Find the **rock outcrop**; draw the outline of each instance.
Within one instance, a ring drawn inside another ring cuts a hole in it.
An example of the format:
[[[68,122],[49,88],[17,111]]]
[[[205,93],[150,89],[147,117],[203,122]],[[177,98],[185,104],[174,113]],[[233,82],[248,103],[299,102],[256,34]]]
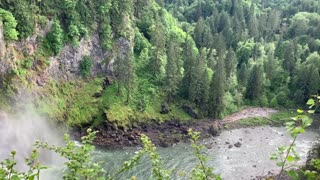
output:
[[[79,46],[76,47],[71,45],[66,45],[62,50],[59,55],[55,57],[52,57],[48,60],[50,61],[50,65],[47,70],[49,75],[54,79],[59,80],[63,79],[66,80],[70,80],[75,79],[80,77],[80,70],[79,65],[84,56],[89,56],[92,61],[92,68],[90,74],[92,76],[100,75],[107,72],[108,59],[110,58],[111,54],[107,52],[104,52],[100,44],[100,40],[98,34],[94,34],[86,39],[82,39]]]

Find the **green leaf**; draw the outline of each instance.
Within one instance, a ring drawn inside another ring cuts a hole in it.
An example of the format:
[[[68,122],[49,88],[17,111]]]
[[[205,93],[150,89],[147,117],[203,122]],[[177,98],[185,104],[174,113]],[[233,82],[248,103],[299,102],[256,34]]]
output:
[[[304,129],[300,127],[295,127],[297,128],[294,128],[293,132],[295,133],[299,133],[297,134],[302,133],[306,132],[305,131]]]
[[[277,160],[278,158],[276,154],[273,154],[270,156],[270,160]]]
[[[315,101],[313,99],[309,99],[306,104],[311,106],[315,105]]]
[[[11,175],[11,180],[22,180],[17,176],[19,175],[13,175],[12,177]]]
[[[293,170],[289,170],[291,171],[288,171],[288,175],[294,180],[299,180],[299,176],[297,172]]]
[[[308,113],[313,114],[315,113],[315,110],[309,110]]]
[[[31,175],[28,179],[29,180],[34,180],[36,175],[37,174],[35,174]]]
[[[290,161],[290,163],[294,161],[296,159],[292,156],[288,156],[287,159],[289,163]]]
[[[276,165],[280,167],[283,166],[284,163],[282,162],[277,162]]]
[[[297,109],[297,113],[301,113],[300,114],[304,112],[303,110],[299,109]]]

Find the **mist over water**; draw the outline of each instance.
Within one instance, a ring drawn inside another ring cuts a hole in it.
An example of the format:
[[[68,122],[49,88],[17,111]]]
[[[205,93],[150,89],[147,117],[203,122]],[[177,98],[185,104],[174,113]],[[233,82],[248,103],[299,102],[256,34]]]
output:
[[[0,161],[10,157],[10,153],[12,150],[16,150],[17,169],[22,170],[26,170],[27,167],[24,162],[25,158],[29,157],[33,149],[34,149],[33,145],[37,140],[50,142],[48,144],[63,145],[63,133],[58,130],[55,125],[51,124],[44,118],[39,116],[30,105],[22,108],[15,108],[20,110],[14,113],[10,113],[4,112],[0,110]],[[63,159],[53,152],[50,152],[46,150],[39,150],[39,160],[42,165],[55,166],[63,164]]]

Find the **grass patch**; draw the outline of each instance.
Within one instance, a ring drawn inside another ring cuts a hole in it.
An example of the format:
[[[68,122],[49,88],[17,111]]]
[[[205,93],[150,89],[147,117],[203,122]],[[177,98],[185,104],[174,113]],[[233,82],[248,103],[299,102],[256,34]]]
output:
[[[149,123],[156,121],[160,123],[165,121],[174,119],[181,120],[190,120],[191,118],[188,114],[184,112],[179,104],[173,104],[170,106],[171,110],[169,114],[160,114],[160,109],[163,98],[159,96],[145,96],[147,103],[143,111],[137,110],[137,104],[133,97],[129,104],[126,104],[126,98],[125,93],[121,96],[117,96],[117,84],[115,83],[109,86],[104,90],[102,88],[104,78],[96,78],[89,81],[80,80],[69,82],[51,82],[49,86],[42,92],[43,96],[39,96],[37,100],[37,110],[51,119],[55,119],[59,122],[63,122],[72,127],[76,126],[91,125],[95,126],[100,124],[102,122],[107,121],[117,127],[130,127],[137,123]],[[95,94],[102,94],[96,98]]]
[[[102,90],[101,83],[102,85],[103,78],[97,78],[89,82],[81,81],[74,81],[65,83],[61,82],[52,82],[46,91],[47,96],[41,99],[38,98],[37,102],[38,106],[38,111],[43,114],[47,115],[50,119],[55,119],[60,122],[66,122],[68,126],[79,126],[90,123],[100,114],[101,110],[99,106],[100,102],[99,98],[95,98],[94,95]]]
[[[163,98],[159,96],[153,95],[148,96],[146,93],[145,97],[147,102],[143,111],[138,111],[136,102],[133,97],[129,104],[124,103],[126,100],[125,95],[117,96],[117,85],[113,84],[106,89],[103,94],[102,98],[102,102],[105,106],[105,113],[107,117],[107,120],[117,126],[125,127],[130,126],[136,123],[147,123],[155,121],[161,123],[165,121],[174,119],[186,121],[192,119],[189,115],[183,111],[181,107],[177,104],[171,104],[170,106],[171,110],[169,114],[161,114],[160,109],[163,99]]]
[[[282,126],[286,122],[292,117],[294,117],[298,115],[295,111],[281,111],[276,113],[275,113],[266,118],[262,117],[258,117],[248,118],[243,119],[237,122],[236,123],[242,127],[247,127],[262,126],[269,125]]]
[[[239,125],[246,127],[260,126],[264,126],[270,124],[270,120],[267,119],[262,117],[252,117],[254,118],[249,118],[243,119],[239,121]]]
[[[278,125],[282,125],[289,120],[291,120],[289,119],[296,116],[299,114],[295,111],[282,111],[275,113],[271,115],[269,119],[271,120],[273,124]]]

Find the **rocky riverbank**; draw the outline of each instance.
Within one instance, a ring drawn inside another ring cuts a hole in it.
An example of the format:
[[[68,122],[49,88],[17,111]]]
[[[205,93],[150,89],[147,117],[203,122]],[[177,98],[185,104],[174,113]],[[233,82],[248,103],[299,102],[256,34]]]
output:
[[[207,119],[199,120],[195,120],[184,122],[176,120],[172,121],[168,121],[160,124],[157,122],[152,122],[148,124],[143,124],[137,125],[130,129],[121,128],[117,128],[107,123],[103,123],[94,129],[98,131],[96,140],[95,141],[95,145],[102,146],[109,148],[119,148],[129,146],[134,146],[141,145],[140,137],[142,133],[143,134],[147,135],[155,145],[163,147],[167,147],[177,143],[181,141],[189,141],[188,133],[188,129],[192,129],[195,131],[201,132],[202,137],[218,136],[222,129],[235,128],[239,128],[242,126],[236,123],[236,122],[244,118],[255,117],[267,117],[278,111],[268,108],[248,108],[241,111],[226,117],[222,120],[213,120]],[[85,134],[86,128],[81,129],[74,130],[74,136],[78,139]]]

